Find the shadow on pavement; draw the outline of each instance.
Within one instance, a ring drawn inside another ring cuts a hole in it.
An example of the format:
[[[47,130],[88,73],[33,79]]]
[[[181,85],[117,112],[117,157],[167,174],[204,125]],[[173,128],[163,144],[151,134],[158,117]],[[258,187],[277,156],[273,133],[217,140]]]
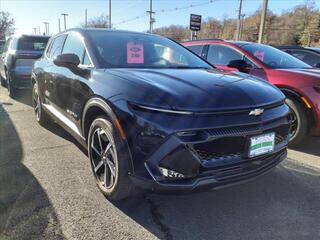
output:
[[[302,143],[297,146],[292,148],[294,150],[310,154],[318,156],[320,156],[320,137],[312,136],[308,136]]]
[[[31,89],[27,89],[25,90],[21,90],[17,91],[17,96],[16,94],[15,100],[21,103],[28,105],[28,106],[32,106],[32,91]]]
[[[23,163],[23,148],[18,134],[14,126],[5,110],[0,104],[0,240],[13,239],[64,239],[59,224],[58,220],[53,207],[44,190],[31,172],[27,169]]]
[[[248,183],[223,189],[186,195],[163,195],[151,194],[115,204],[119,209],[155,235],[161,239],[320,239],[320,229],[318,228],[320,203],[318,187],[312,189],[319,181],[319,172],[286,161],[266,175]],[[151,217],[153,224],[149,223]]]

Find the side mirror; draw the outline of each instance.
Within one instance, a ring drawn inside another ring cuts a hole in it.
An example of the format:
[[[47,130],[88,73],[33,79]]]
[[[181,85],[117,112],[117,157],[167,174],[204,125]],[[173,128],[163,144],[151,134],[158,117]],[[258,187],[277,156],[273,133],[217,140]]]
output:
[[[63,67],[72,68],[77,68],[80,63],[80,60],[78,56],[74,54],[61,54],[56,57],[53,62],[54,62],[55,65]]]
[[[247,64],[244,60],[231,60],[227,66],[231,68],[235,68],[242,72],[248,72],[249,68],[251,68],[251,65]]]

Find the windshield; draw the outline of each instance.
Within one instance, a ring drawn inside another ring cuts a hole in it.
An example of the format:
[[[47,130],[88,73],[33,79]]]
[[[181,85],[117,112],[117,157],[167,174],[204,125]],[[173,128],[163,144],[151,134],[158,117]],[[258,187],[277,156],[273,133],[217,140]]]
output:
[[[43,51],[45,48],[49,38],[47,37],[30,37],[24,36],[18,39],[18,50],[31,51]]]
[[[260,60],[269,67],[272,68],[312,68],[311,66],[292,56],[282,51],[270,46],[259,44],[247,44],[242,46],[242,48]]]
[[[197,56],[178,44],[166,38],[154,35],[122,32],[100,31],[89,31],[89,38],[93,44],[95,53],[98,58],[98,60],[103,67],[112,68],[211,68],[213,67]]]

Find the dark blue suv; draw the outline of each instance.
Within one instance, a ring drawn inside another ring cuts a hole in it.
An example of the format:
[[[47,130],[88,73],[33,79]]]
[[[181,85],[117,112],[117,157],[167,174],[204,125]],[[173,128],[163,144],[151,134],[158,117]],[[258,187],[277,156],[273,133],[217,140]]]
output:
[[[0,61],[0,70],[1,86],[7,86],[10,97],[14,97],[17,88],[31,88],[31,74],[34,61],[42,56],[43,51],[45,48],[49,38],[49,36],[22,35],[19,36],[15,36],[8,39],[4,47],[4,50],[1,56]]]

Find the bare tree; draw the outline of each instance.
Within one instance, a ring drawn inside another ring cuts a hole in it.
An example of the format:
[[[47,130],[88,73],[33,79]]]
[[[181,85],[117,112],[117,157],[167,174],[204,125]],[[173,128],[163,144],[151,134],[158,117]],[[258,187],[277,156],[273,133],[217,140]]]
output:
[[[95,28],[107,28],[109,27],[108,16],[103,14],[97,17],[91,18],[90,18],[87,23],[87,26],[85,26],[85,23],[82,23],[81,25],[82,27]]]
[[[10,35],[14,33],[14,20],[8,12],[0,11],[0,39],[5,39],[5,37]]]

